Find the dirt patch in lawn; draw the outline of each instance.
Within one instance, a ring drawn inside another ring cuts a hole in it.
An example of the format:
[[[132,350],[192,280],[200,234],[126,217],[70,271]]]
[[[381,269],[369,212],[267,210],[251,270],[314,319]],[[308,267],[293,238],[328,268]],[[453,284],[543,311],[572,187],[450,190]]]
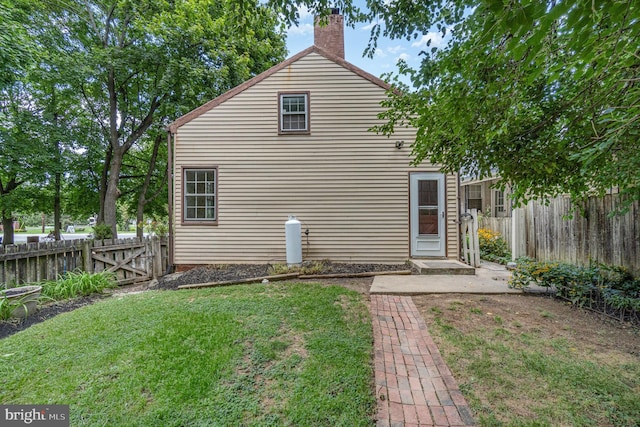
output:
[[[500,295],[496,296],[460,294],[443,294],[413,297],[414,302],[428,324],[434,321],[437,316],[444,316],[447,322],[464,333],[470,333],[480,327],[492,327],[499,326],[512,334],[535,333],[549,339],[565,339],[578,345],[583,351],[591,353],[595,357],[600,357],[604,352],[609,358],[611,352],[619,352],[640,357],[640,330],[601,315],[582,309],[575,308],[560,301],[546,296],[532,295]]]

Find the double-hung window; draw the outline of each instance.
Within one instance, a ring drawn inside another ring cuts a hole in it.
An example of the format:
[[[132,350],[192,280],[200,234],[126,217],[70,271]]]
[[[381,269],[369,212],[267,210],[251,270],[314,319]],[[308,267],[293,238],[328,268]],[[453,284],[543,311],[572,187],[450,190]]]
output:
[[[493,214],[497,217],[502,217],[506,216],[505,197],[505,195],[503,191],[499,190],[495,190],[494,195],[495,209],[495,213]]]
[[[213,223],[217,222],[217,168],[183,168],[184,189],[183,196],[183,223]]]
[[[467,185],[467,209],[477,209],[481,211],[483,210],[482,203],[482,186],[478,184]]]
[[[304,92],[300,93],[279,93],[279,133],[283,134],[292,133],[304,133],[308,134],[310,131],[309,108],[309,92]]]

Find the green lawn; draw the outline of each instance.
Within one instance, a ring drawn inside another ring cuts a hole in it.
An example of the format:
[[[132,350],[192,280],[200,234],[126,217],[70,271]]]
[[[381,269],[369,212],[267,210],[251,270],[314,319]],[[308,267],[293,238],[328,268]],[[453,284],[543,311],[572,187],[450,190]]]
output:
[[[372,391],[372,339],[370,319],[361,295],[343,288],[312,285],[269,284],[174,292],[150,292],[113,298],[61,315],[0,341],[0,402],[7,404],[71,404],[71,425],[168,426],[254,425],[339,426],[371,425],[375,415],[375,401]]]
[[[434,297],[419,297],[419,302],[430,332],[474,412],[480,426],[494,427],[511,426],[588,426],[637,427],[640,419],[640,360],[637,353],[638,331],[618,324],[604,322],[591,313],[570,308],[560,302],[549,299],[521,296],[442,295]]]
[[[25,229],[20,231],[16,230],[15,233],[20,234],[43,234],[41,225],[34,227],[25,227]],[[87,225],[76,225],[75,228],[76,233],[86,234],[94,229]],[[54,229],[53,225],[46,225],[44,233],[48,233],[53,231]],[[67,235],[66,228],[61,229],[61,232]]]

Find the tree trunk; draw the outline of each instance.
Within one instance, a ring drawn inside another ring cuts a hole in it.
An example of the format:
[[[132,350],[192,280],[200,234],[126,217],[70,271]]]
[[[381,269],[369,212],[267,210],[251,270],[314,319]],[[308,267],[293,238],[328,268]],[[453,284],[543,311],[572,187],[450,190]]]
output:
[[[155,139],[152,154],[144,181],[139,193],[138,198],[136,214],[136,234],[138,238],[142,238],[144,232],[143,228],[144,212],[144,208],[149,201],[154,198],[147,199],[146,195],[150,185],[151,179],[156,163],[159,149],[163,136],[162,134],[158,134]]]
[[[8,245],[14,244],[14,233],[12,215],[13,212],[2,209],[1,213],[2,218],[3,232],[3,237],[2,242],[3,246]],[[0,196],[7,196],[19,186],[20,182],[17,181],[14,175],[4,186],[2,180],[0,180]]]
[[[109,170],[111,166],[113,149],[110,144],[106,152],[105,159],[101,176],[100,185],[99,209],[98,216],[96,220],[97,223],[102,223],[106,222],[104,214],[105,212],[105,205],[106,193],[108,185]]]
[[[13,219],[11,213],[7,212],[3,210],[2,213],[3,237],[2,242],[3,246],[14,244],[14,240]]]
[[[61,173],[56,171],[55,178],[55,182],[54,205],[54,230],[55,240],[57,241],[61,239]]]
[[[144,224],[143,222],[144,218],[144,208],[146,204],[146,199],[145,201],[144,195],[140,195],[138,199],[136,213],[136,235],[139,239],[144,237],[144,228],[143,230]]]
[[[108,167],[108,177],[106,177],[106,190],[104,194],[104,223],[110,226],[112,230],[113,238],[117,238],[117,213],[116,202],[120,195],[118,188],[120,173],[124,156],[133,145],[137,141],[141,138],[153,122],[153,115],[167,95],[153,97],[150,104],[148,113],[121,144],[120,138],[122,131],[118,126],[119,119],[123,117],[119,116],[118,105],[118,95],[114,68],[108,69],[107,86],[109,94],[109,139],[110,145],[106,160],[110,160],[110,164],[105,163],[105,167],[103,170],[103,184],[105,180],[104,175]],[[111,154],[109,158],[109,150]]]
[[[119,179],[123,158],[122,150],[114,150],[112,156],[104,202],[104,223],[111,227],[113,238],[117,238],[117,212],[116,203],[120,195],[118,189]]]
[[[55,144],[55,150],[56,166],[54,185],[54,232],[55,240],[58,241],[61,239],[61,172],[62,164],[61,144],[58,139]],[[58,126],[58,114],[56,110],[54,114],[54,124],[57,130]],[[54,108],[56,107],[55,94],[55,88],[52,87]]]

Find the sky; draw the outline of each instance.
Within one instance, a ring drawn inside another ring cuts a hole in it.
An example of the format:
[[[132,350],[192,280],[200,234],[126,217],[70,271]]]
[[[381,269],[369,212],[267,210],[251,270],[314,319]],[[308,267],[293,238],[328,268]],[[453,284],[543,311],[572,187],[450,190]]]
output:
[[[431,32],[418,39],[409,41],[402,39],[393,40],[380,37],[378,44],[378,48],[373,58],[363,57],[364,52],[368,44],[372,23],[357,23],[354,29],[345,24],[345,59],[354,65],[378,77],[385,73],[397,71],[397,61],[402,58],[413,68],[417,68],[421,60],[419,53],[423,50],[429,50],[433,47],[444,47],[447,41],[442,38],[439,32]],[[313,45],[313,16],[305,9],[301,9],[299,26],[289,28],[287,34],[287,46],[290,57]],[[364,1],[356,0],[354,3],[364,9]],[[431,37],[431,45],[427,49],[426,44]],[[408,83],[406,79],[401,80]]]

